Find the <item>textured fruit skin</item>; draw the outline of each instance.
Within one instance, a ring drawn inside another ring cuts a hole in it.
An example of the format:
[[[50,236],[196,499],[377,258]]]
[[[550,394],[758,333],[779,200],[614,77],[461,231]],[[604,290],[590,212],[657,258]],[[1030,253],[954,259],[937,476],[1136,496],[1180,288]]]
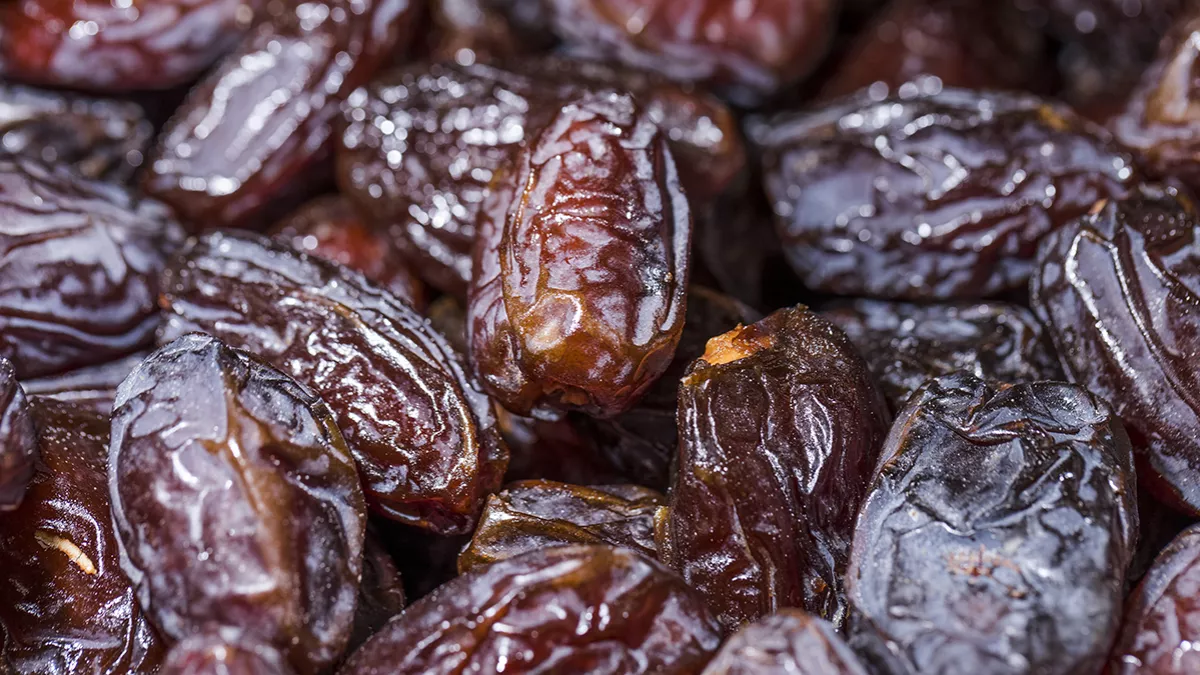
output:
[[[81,406],[107,417],[112,410],[117,388],[132,371],[139,364],[149,355],[150,351],[145,350],[111,361],[44,377],[22,380],[21,384],[27,395],[51,398]]]
[[[36,431],[24,390],[16,378],[14,367],[10,361],[0,358],[0,514],[14,510],[20,505],[29,482],[33,477],[38,454],[38,444]]]
[[[260,0],[132,0],[125,5],[107,0],[23,0],[0,5],[0,77],[46,86],[88,90],[104,93],[167,89],[189,83],[225,52],[233,48],[252,20]]]
[[[801,607],[838,625],[846,620],[842,581],[859,504],[864,498],[888,420],[887,410],[864,362],[845,335],[817,314],[799,306],[777,311],[761,321],[710,340],[707,352],[692,365],[680,386],[678,405],[679,452],[669,505],[658,534],[659,556],[704,596],[727,632],[786,607]]]
[[[865,359],[893,411],[903,408],[910,394],[930,378],[965,370],[988,382],[1018,383],[1063,379],[1057,356],[1042,326],[1030,311],[1020,306],[1001,302],[938,304],[923,305],[866,300],[860,300],[822,313],[845,332]]]
[[[141,107],[134,103],[45,90],[14,84],[0,83],[0,155],[19,155],[51,165],[60,162],[71,166],[86,178],[127,182],[141,164],[154,133],[154,127]]]
[[[432,675],[491,670],[503,662],[507,673],[561,672],[599,675],[644,672],[669,674],[698,673],[720,643],[718,628],[701,601],[672,571],[632,550],[605,546],[566,546],[531,552],[471,571],[452,580],[413,605],[354,654],[340,672],[344,675]]]
[[[1022,286],[1029,279],[1038,242],[1043,235],[1086,213],[1100,199],[1125,196],[1137,179],[1131,156],[1109,140],[1107,133],[1064,107],[1029,95],[944,89],[876,100],[864,92],[808,113],[785,113],[753,125],[751,135],[763,149],[764,183],[775,214],[775,224],[792,267],[810,289],[846,295],[917,300],[984,297]]]
[[[1200,669],[1200,655],[1196,654],[1189,643],[1200,638],[1196,618],[1200,608],[1200,602],[1194,590],[1200,577],[1200,526],[1192,525],[1179,534],[1159,555],[1137,588],[1130,594],[1121,632],[1110,657],[1107,673],[1111,675],[1185,675]]]
[[[12,361],[18,377],[25,379],[108,361],[135,351],[151,342],[159,320],[156,308],[158,278],[168,255],[183,237],[167,209],[155,201],[138,199],[133,192],[121,186],[83,179],[65,168],[52,168],[24,158],[0,158],[0,355]]]
[[[206,332],[257,356],[314,390],[330,407],[355,458],[369,506],[383,516],[445,534],[469,532],[487,494],[499,488],[508,455],[496,429],[491,404],[449,345],[408,305],[351,270],[298,252],[253,233],[203,234],[177,255],[164,273],[161,303],[167,315],[160,342],[191,331]]]
[[[552,30],[564,40],[566,50],[587,58],[619,62],[631,67],[656,72],[676,81],[701,83],[718,89],[724,96],[746,107],[758,104],[808,74],[825,53],[839,4],[828,0],[767,0],[748,4],[732,0],[544,0]]]
[[[165,636],[179,641],[210,625],[242,630],[282,649],[299,673],[317,673],[333,664],[349,640],[361,572],[366,509],[352,458],[328,408],[315,394],[269,366],[206,335],[188,334],[152,353],[120,386],[114,406],[109,454],[109,480],[113,519],[123,550],[122,565],[137,589],[139,601]]]
[[[164,130],[147,166],[142,189],[172,206],[191,231],[238,226],[264,227],[298,196],[327,181],[335,120],[345,96],[368,81],[407,43],[415,20],[416,6],[408,0],[327,0],[299,3],[282,0],[268,0],[256,26],[233,52],[222,59],[193,89]]]
[[[854,646],[882,673],[1094,673],[1100,671],[1119,625],[1126,573],[1139,534],[1132,452],[1121,424],[1106,403],[1076,385],[1052,382],[991,386],[964,372],[934,379],[915,392],[897,419],[884,445],[879,467],[858,519],[846,584],[855,622]]]
[[[655,558],[654,527],[655,512],[667,501],[663,495],[653,490],[635,485],[608,485],[584,486],[541,480],[527,480],[511,484],[500,492],[489,497],[471,541],[458,557],[458,570],[462,573],[525,553],[553,546],[576,544],[607,544],[626,547]]]
[[[729,638],[701,675],[868,675],[854,653],[842,640],[833,625],[801,610],[783,609],[778,612],[746,626]]]
[[[368,527],[363,549],[362,575],[358,595],[352,633],[346,653],[350,653],[364,643],[393,617],[401,612],[406,605],[406,595],[400,573],[380,539],[376,531]]]
[[[467,316],[472,363],[489,394],[512,412],[524,415],[541,408],[573,409],[606,418],[628,410],[670,364],[684,324],[690,258],[691,214],[664,136],[632,96],[612,91],[590,92],[561,106],[538,135],[523,147],[512,170],[493,191],[479,223]]]
[[[165,648],[137,602],[132,588],[119,563],[118,545],[111,520],[106,469],[107,419],[86,409],[53,400],[33,398],[29,404],[38,433],[40,461],[21,507],[0,517],[0,661],[13,675],[150,675],[157,672]]]
[[[163,664],[160,675],[293,675],[293,671],[278,650],[243,634],[227,629],[216,629],[210,628],[193,635],[173,646]]]

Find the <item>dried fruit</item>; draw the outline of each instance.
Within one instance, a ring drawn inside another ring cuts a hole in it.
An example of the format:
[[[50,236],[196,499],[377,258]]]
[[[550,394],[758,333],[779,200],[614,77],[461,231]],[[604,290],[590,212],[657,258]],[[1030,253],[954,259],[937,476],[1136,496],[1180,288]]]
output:
[[[34,466],[38,456],[38,445],[35,427],[23,389],[17,380],[12,363],[0,357],[0,513],[14,510],[20,505],[27,487],[34,474]]]
[[[187,638],[171,648],[161,670],[161,675],[290,675],[294,672],[275,648],[235,631],[211,628]]]
[[[111,413],[117,389],[127,376],[149,355],[150,351],[141,351],[123,358],[54,375],[21,381],[21,385],[28,395],[52,398],[90,409],[106,417]]]
[[[394,616],[400,613],[406,605],[406,596],[400,573],[374,529],[368,528],[363,549],[362,574],[352,632],[347,652],[355,650],[380,629]]]
[[[748,625],[729,638],[701,675],[866,675],[866,671],[832,625],[801,610],[784,609],[755,623]]]

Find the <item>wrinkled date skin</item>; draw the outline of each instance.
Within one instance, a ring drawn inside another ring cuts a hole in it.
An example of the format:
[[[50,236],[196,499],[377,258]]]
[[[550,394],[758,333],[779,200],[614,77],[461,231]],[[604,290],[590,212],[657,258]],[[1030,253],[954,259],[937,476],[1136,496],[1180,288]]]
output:
[[[34,467],[38,454],[36,430],[25,393],[16,378],[15,371],[10,361],[0,358],[0,513],[14,510],[20,505],[27,486],[34,473]]]
[[[1099,672],[1118,627],[1126,573],[1139,532],[1131,448],[1121,425],[1106,403],[1076,385],[1051,382],[992,387],[967,373],[933,379],[914,394],[893,425],[855,532],[846,589],[856,618],[855,642],[880,661],[880,673],[1074,674]]]
[[[362,574],[351,637],[347,651],[355,650],[380,629],[394,616],[400,613],[406,605],[406,595],[400,573],[384,546],[373,529],[368,528],[363,549]]]
[[[360,216],[348,199],[339,195],[328,195],[311,201],[275,225],[269,232],[272,236],[299,251],[328,259],[355,269],[399,298],[405,300],[418,309],[424,306],[424,287],[399,253],[398,249],[385,230],[372,228]]]
[[[160,342],[193,330],[214,334],[232,346],[253,353],[317,392],[336,414],[340,428],[355,457],[369,505],[383,516],[445,534],[469,532],[486,495],[500,487],[508,456],[496,430],[491,404],[453,350],[413,309],[351,270],[297,252],[253,233],[209,233],[192,242],[165,271],[161,303],[168,316]]]
[[[46,397],[74,404],[94,411],[106,417],[111,413],[117,389],[127,376],[149,355],[150,351],[141,351],[123,358],[92,366],[88,366],[60,374],[25,380],[21,384],[27,395]]]
[[[225,57],[191,92],[162,133],[143,180],[143,190],[169,204],[193,231],[234,226],[264,226],[274,211],[329,179],[324,163],[332,149],[333,122],[346,95],[366,82],[407,44],[416,11],[411,0],[322,0],[299,3],[282,0],[264,0],[266,9],[253,30],[238,48]]]
[[[1086,213],[1097,200],[1125,195],[1136,178],[1130,157],[1111,142],[1105,132],[1065,108],[1028,95],[947,90],[877,101],[863,93],[810,113],[785,113],[757,126],[754,133],[764,152],[764,180],[788,260],[809,289],[831,293],[914,300],[981,297],[1021,286],[1029,279],[1038,240],[1046,233]]]
[[[111,520],[106,469],[107,419],[90,411],[59,401],[32,399],[31,408],[39,439],[41,459],[21,508],[0,516],[0,625],[4,636],[0,662],[15,675],[150,675],[157,671],[164,647],[136,601],[133,589],[118,563],[118,547]]]
[[[1121,633],[1112,652],[1107,673],[1111,675],[1186,675],[1200,670],[1200,655],[1192,647],[1192,643],[1200,639],[1200,624],[1196,621],[1200,612],[1200,600],[1194,590],[1200,581],[1200,526],[1194,525],[1185,530],[1161,552],[1143,580],[1130,596]]]
[[[293,675],[293,671],[278,650],[268,645],[234,631],[211,628],[187,638],[170,649],[159,675]]]
[[[489,497],[471,542],[458,558],[458,568],[461,573],[524,553],[550,547],[574,544],[608,544],[627,547],[655,558],[654,519],[657,509],[665,504],[665,498],[659,492],[635,485],[585,486],[538,480],[513,483],[502,491]]]
[[[125,4],[108,0],[23,0],[0,4],[0,77],[47,86],[89,90],[105,93],[167,89],[188,83],[237,43],[238,38],[249,26],[260,0],[131,0]]]
[[[746,4],[737,0],[544,0],[553,30],[562,38],[568,51],[587,57],[620,62],[630,67],[657,72],[677,81],[702,83],[717,88],[728,98],[742,105],[755,105],[792,84],[811,71],[825,53],[839,6],[830,0],[765,0]]]
[[[50,165],[59,162],[70,165],[86,178],[126,182],[141,164],[154,133],[154,127],[141,107],[134,103],[86,97],[74,94],[47,91],[19,85],[0,83],[0,153],[28,157]]]
[[[860,300],[822,314],[847,334],[868,363],[893,411],[903,408],[908,397],[928,379],[965,370],[986,381],[1012,384],[1045,380],[1062,380],[1063,375],[1049,338],[1034,315],[1023,307],[999,302],[972,304],[941,304],[923,305],[866,300]]]
[[[702,675],[868,675],[866,671],[832,625],[801,610],[785,609],[745,627],[729,638],[704,671]]]
[[[410,607],[350,658],[340,675],[433,675],[490,671],[503,662],[505,673],[586,673],[598,675],[648,672],[666,674],[698,673],[721,641],[717,626],[695,593],[668,569],[632,550],[602,546],[567,546],[526,553],[461,575]]]
[[[1147,188],[1139,196],[1123,201],[1109,201],[1096,212],[1047,237],[1039,250],[1038,267],[1031,284],[1031,303],[1052,339],[1069,378],[1110,401],[1124,422],[1139,454],[1139,478],[1162,500],[1195,516],[1200,514],[1200,406],[1200,379],[1192,357],[1200,347],[1200,318],[1195,309],[1200,299],[1200,217],[1192,200],[1165,189]]]
[[[659,556],[702,593],[727,632],[786,607],[802,607],[840,626],[846,618],[842,582],[858,506],[862,502],[888,421],[885,404],[871,380],[867,366],[843,333],[818,315],[800,306],[777,311],[760,322],[714,338],[680,385],[678,405],[679,453],[668,512],[658,534]]]
[[[334,662],[349,641],[361,572],[366,511],[353,460],[328,408],[314,394],[274,369],[205,335],[189,334],[154,352],[121,384],[114,407],[109,459],[113,519],[125,554],[122,564],[137,589],[139,600],[164,635],[179,641],[210,625],[241,629],[285,650],[300,673],[316,673]]]
[[[116,185],[85,180],[64,169],[52,169],[32,160],[0,158],[0,354],[14,362],[18,377],[25,379],[103,362],[128,354],[151,342],[159,320],[156,305],[158,277],[170,250],[182,239],[182,233],[162,204],[136,198],[131,191]]]
[[[576,409],[595,416],[610,417],[629,409],[670,364],[684,324],[690,258],[691,214],[664,136],[631,96],[609,90],[585,94],[561,107],[541,133],[522,149],[511,172],[495,191],[481,219],[467,317],[472,360],[489,394],[514,413],[527,414],[536,408]]]

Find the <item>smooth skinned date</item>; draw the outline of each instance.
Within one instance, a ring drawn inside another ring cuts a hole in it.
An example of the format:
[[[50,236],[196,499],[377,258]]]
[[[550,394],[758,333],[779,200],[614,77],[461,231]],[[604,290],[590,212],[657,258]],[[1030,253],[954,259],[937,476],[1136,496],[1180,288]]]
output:
[[[785,609],[743,628],[729,638],[701,675],[866,675],[866,671],[850,648],[843,641],[832,624],[801,610]]]
[[[10,361],[0,358],[0,513],[14,510],[20,505],[27,486],[33,476],[38,454],[36,431],[24,390],[16,378],[14,367]]]

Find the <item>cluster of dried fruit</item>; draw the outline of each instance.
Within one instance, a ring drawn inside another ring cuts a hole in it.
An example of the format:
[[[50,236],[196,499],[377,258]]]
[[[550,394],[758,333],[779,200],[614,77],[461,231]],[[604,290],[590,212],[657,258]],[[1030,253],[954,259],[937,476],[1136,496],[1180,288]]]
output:
[[[1169,675],[1200,672],[1200,205],[1200,3],[1181,0],[0,0],[0,673],[7,675],[363,675],[485,673],[760,675]]]

